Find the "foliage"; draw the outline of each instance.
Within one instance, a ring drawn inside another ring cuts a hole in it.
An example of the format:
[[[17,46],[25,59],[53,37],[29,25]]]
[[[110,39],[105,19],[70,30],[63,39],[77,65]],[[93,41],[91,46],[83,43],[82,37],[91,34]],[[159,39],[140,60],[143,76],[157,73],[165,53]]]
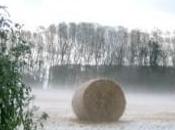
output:
[[[1,6],[0,11],[1,9],[0,16],[0,130],[10,130],[19,129],[30,130],[37,129],[37,124],[38,123],[34,122],[33,116],[34,112],[36,109],[29,105],[32,100],[31,91],[30,87],[25,85],[22,80],[22,72],[24,71],[26,63],[27,57],[29,57],[30,53],[30,44],[23,40],[21,36],[21,26],[12,22],[8,13],[7,12],[5,7]],[[37,121],[40,122],[41,118]]]

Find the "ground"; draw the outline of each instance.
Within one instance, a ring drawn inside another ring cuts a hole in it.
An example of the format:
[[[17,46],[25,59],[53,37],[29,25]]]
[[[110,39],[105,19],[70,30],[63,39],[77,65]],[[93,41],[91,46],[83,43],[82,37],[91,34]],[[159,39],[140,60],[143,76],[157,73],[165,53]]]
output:
[[[77,119],[73,112],[71,104],[71,100],[74,92],[74,90],[70,90],[66,89],[66,90],[53,89],[43,90],[37,89],[33,89],[33,93],[36,97],[34,103],[35,104],[40,107],[39,111],[41,112],[43,111],[49,113],[49,120],[44,123],[45,127],[45,130],[175,130],[175,95],[169,94],[164,94],[136,93],[138,94],[125,92],[127,102],[127,106],[124,114],[120,120],[116,122],[106,123],[96,123],[80,121]]]

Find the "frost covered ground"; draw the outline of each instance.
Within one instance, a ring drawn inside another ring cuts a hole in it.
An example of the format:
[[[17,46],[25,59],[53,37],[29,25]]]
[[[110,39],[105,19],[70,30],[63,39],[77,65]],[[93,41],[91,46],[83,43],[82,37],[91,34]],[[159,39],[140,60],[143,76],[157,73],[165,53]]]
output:
[[[73,94],[73,90],[45,90],[33,89],[33,93],[36,97],[34,104],[40,107],[40,111],[44,111],[48,113],[49,117],[48,121],[44,123],[45,125],[45,130],[175,130],[175,95],[169,94],[143,94],[139,93],[135,94],[131,93],[126,93],[127,103],[127,107],[125,112],[121,119],[117,122],[107,123],[102,123],[98,124],[98,123],[85,122],[77,120],[72,110],[71,103],[71,99]]]

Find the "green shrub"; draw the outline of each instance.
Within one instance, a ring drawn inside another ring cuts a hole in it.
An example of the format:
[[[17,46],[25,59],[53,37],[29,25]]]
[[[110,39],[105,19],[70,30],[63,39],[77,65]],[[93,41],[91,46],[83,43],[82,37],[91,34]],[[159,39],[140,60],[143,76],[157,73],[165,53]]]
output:
[[[0,11],[0,64],[0,130],[13,130],[17,129],[30,130],[37,129],[37,123],[41,123],[40,121],[44,118],[39,118],[35,123],[33,116],[35,110],[36,109],[29,105],[32,99],[31,92],[31,88],[25,85],[22,80],[22,73],[24,70],[30,54],[30,46],[27,42],[22,39],[21,34],[21,26],[12,22],[9,15],[6,11],[5,7],[0,6]],[[44,117],[47,117],[47,113],[46,116]]]

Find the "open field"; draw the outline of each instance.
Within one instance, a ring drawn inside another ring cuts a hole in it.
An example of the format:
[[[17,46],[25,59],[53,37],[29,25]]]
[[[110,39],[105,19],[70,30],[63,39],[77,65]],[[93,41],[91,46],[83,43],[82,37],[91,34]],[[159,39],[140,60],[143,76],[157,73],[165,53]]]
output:
[[[44,111],[48,113],[49,117],[48,121],[44,123],[46,130],[175,130],[175,95],[169,94],[160,94],[136,93],[138,94],[130,93],[126,93],[127,105],[126,111],[122,117],[118,122],[106,123],[95,123],[80,121],[76,118],[72,110],[71,104],[71,100],[74,90],[61,90],[57,89],[55,90],[51,89],[47,90],[33,89],[33,93],[37,99],[33,103],[40,107],[40,111]]]

